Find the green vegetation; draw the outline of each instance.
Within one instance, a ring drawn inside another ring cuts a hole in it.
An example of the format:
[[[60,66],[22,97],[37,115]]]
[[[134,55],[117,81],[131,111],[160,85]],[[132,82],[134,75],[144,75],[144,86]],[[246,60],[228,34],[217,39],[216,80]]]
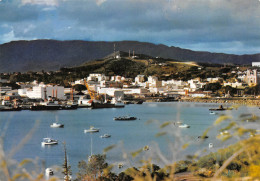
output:
[[[235,66],[231,66],[223,68],[219,65],[205,64],[197,64],[193,62],[184,62],[176,61],[171,59],[167,59],[147,57],[143,56],[144,57],[132,59],[127,57],[118,59],[110,58],[106,58],[87,62],[77,67],[73,67],[61,68],[60,71],[55,71],[46,72],[43,70],[39,72],[35,72],[29,71],[25,73],[17,72],[12,73],[8,74],[1,74],[0,77],[2,78],[9,79],[11,83],[20,82],[29,82],[35,80],[39,82],[50,83],[62,85],[66,87],[70,86],[69,82],[73,81],[87,77],[91,73],[101,73],[109,76],[118,75],[123,76],[129,78],[133,78],[140,74],[148,76],[157,76],[159,80],[163,80],[174,79],[187,81],[187,80],[195,78],[200,78],[204,79],[210,77],[234,78],[235,75],[232,75],[229,71],[235,70]]]

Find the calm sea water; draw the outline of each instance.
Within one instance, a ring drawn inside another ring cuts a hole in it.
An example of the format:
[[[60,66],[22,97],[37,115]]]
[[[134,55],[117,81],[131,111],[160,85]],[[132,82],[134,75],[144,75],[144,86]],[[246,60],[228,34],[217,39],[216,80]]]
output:
[[[126,105],[125,108],[115,109],[86,109],[51,111],[40,111],[0,112],[0,128],[4,141],[4,149],[7,154],[16,147],[35,126],[35,131],[15,153],[13,158],[18,161],[28,158],[38,159],[45,162],[45,166],[48,167],[55,165],[62,166],[64,159],[64,155],[62,142],[66,142],[69,162],[72,168],[73,173],[77,173],[77,165],[80,160],[86,160],[91,153],[91,138],[93,143],[92,148],[93,154],[103,153],[103,149],[113,144],[117,146],[107,153],[107,159],[108,163],[124,163],[125,167],[139,165],[138,160],[145,158],[152,158],[154,162],[160,165],[177,160],[184,159],[187,154],[193,154],[199,150],[208,153],[224,147],[228,144],[236,142],[235,138],[229,141],[224,143],[216,139],[220,126],[215,126],[208,134],[209,138],[204,141],[199,141],[198,136],[202,135],[204,131],[212,125],[219,115],[211,115],[208,109],[212,107],[217,107],[217,104],[187,103],[171,102],[173,103],[145,103],[141,105]],[[236,119],[240,114],[253,114],[260,116],[258,107],[240,107],[231,111],[225,111],[224,113],[232,116]],[[41,147],[41,142],[43,137],[51,137],[60,141],[58,145]],[[179,128],[171,124],[165,127],[159,128],[164,122],[175,122],[181,121],[191,126],[190,128]],[[135,116],[139,119],[135,121],[113,121],[114,116],[123,116],[126,115]],[[150,149],[141,153],[138,157],[132,158],[131,153],[145,146],[148,145]],[[100,128],[100,133],[86,134],[83,131],[91,126]],[[50,124],[56,121],[63,124],[65,128],[50,128]],[[111,134],[111,138],[99,138],[104,134]],[[189,147],[184,150],[181,146],[189,142]],[[213,143],[214,147],[211,149],[207,148],[209,143]],[[166,135],[157,137],[157,133],[167,133]],[[259,129],[259,125],[252,125],[255,128]]]

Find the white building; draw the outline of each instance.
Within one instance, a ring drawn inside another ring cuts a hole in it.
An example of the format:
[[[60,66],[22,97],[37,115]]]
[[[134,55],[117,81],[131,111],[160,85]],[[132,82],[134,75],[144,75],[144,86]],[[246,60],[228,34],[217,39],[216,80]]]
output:
[[[148,78],[148,82],[149,88],[161,88],[162,86],[162,81],[159,81],[157,77],[155,76],[149,76]]]
[[[206,83],[202,83],[198,80],[194,79],[190,80],[188,80],[188,84],[189,84],[190,91],[195,91],[203,87],[203,85],[207,84]]]
[[[135,77],[135,84],[139,84],[144,82],[145,80],[145,76],[143,75],[137,75],[137,77]]]
[[[23,89],[18,89],[18,94],[22,97],[27,97],[27,92],[28,88],[21,88]]]
[[[234,88],[240,88],[244,86],[242,82],[237,82],[233,83],[231,82],[227,82],[223,84],[225,85],[223,86],[230,86]]]
[[[248,69],[245,77],[244,82],[245,82],[250,86],[254,86],[258,84],[259,84],[260,80],[260,76],[256,69],[252,70]]]
[[[217,77],[215,78],[207,78],[207,82],[211,83],[215,83],[218,82],[223,81],[223,78]]]
[[[105,88],[98,88],[97,93],[101,95],[105,95],[105,94],[110,96],[113,97],[114,97],[116,91],[120,91],[123,89],[115,88],[103,87]]]
[[[127,95],[134,94],[144,94],[148,93],[148,90],[145,88],[125,88],[123,89],[124,93],[125,94],[129,94]]]
[[[27,89],[18,90],[18,94],[22,96],[24,96],[26,91],[26,96],[30,98],[32,98],[47,99],[49,97],[54,97],[60,99],[64,99],[64,87],[60,86],[35,86],[31,89],[33,90]]]
[[[119,75],[115,76],[111,76],[111,80],[110,78],[111,81],[120,82],[125,80],[125,78],[121,76],[117,76]]]
[[[80,84],[84,85],[84,79],[80,79],[82,80],[76,80],[74,84]]]
[[[260,67],[260,62],[252,62],[252,67]]]
[[[92,81],[99,82],[105,80],[107,80],[107,77],[103,74],[89,74],[88,78],[87,76],[87,81]]]
[[[185,82],[181,80],[177,80],[171,79],[173,80],[162,81],[162,85],[164,88],[165,86],[168,91],[173,91],[183,89],[188,85],[187,82]]]
[[[2,87],[0,87],[0,93],[4,93],[12,90],[12,87],[6,86]]]

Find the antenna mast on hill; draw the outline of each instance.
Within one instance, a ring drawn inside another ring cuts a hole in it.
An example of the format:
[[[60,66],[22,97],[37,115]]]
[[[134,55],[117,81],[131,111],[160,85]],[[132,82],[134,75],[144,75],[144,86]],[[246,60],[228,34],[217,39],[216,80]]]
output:
[[[114,45],[114,58],[116,58],[115,46],[115,42]]]

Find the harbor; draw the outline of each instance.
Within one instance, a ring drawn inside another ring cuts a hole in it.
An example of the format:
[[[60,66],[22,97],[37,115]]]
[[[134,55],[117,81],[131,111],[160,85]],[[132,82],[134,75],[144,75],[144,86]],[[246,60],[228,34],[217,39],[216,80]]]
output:
[[[191,103],[173,102],[149,102],[141,105],[135,104],[131,104],[122,109],[113,108],[95,109],[89,109],[85,108],[73,110],[45,111],[30,111],[28,110],[11,112],[2,112],[0,119],[1,122],[0,127],[1,131],[7,126],[5,133],[4,142],[5,153],[11,151],[19,141],[33,129],[35,129],[34,133],[26,143],[16,153],[13,158],[19,161],[28,158],[38,158],[40,162],[44,162],[46,167],[61,166],[63,162],[64,156],[62,142],[66,142],[68,155],[73,174],[77,173],[77,165],[80,160],[85,160],[91,153],[90,147],[91,137],[93,140],[93,154],[102,154],[104,149],[112,145],[117,145],[114,149],[106,153],[108,163],[111,164],[123,163],[125,169],[132,165],[139,166],[138,160],[142,158],[152,158],[157,165],[165,165],[162,160],[158,161],[156,154],[160,149],[165,157],[169,160],[174,161],[181,159],[185,159],[187,155],[191,154],[198,150],[204,149],[208,150],[204,154],[212,152],[225,147],[233,142],[233,140],[223,142],[215,137],[220,133],[217,127],[209,132],[206,139],[197,138],[208,128],[215,122],[219,115],[211,115],[209,109],[220,105],[218,104]],[[240,114],[252,114],[260,116],[258,107],[242,107],[237,108],[239,109],[221,111],[221,113],[234,116],[234,119],[238,118]],[[129,115],[139,118],[134,121],[114,121],[114,117],[120,116]],[[41,147],[42,138],[50,138],[58,141],[58,144]],[[130,157],[131,153],[148,145],[149,150],[142,152],[140,156],[134,159]],[[183,125],[187,124],[191,128],[182,128],[172,124],[164,128],[159,127],[166,122],[170,122],[174,123],[179,122]],[[92,126],[100,130],[96,133],[85,134],[83,130],[87,130]],[[54,122],[63,124],[65,128],[51,128],[50,125]],[[171,144],[178,145],[180,149],[175,149],[173,158],[172,151],[169,147]],[[190,143],[190,146],[186,150],[181,149],[181,144]],[[164,136],[155,136],[161,132],[169,132]],[[110,135],[109,139],[100,138],[106,134]],[[115,172],[120,172],[120,168],[115,168]],[[211,142],[213,148],[208,148]],[[126,154],[130,156],[127,158],[123,157]],[[181,137],[181,142],[177,140]],[[250,122],[248,125],[255,124]]]

